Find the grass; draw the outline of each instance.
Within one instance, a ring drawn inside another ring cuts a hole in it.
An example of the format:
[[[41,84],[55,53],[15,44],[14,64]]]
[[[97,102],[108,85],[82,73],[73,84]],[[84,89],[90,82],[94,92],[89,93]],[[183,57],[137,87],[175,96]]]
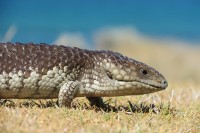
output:
[[[200,132],[200,90],[194,88],[199,88],[200,86],[192,86],[185,83],[181,88],[176,84],[171,86],[165,91],[147,95],[108,98],[104,98],[104,102],[115,108],[116,110],[106,111],[90,106],[88,102],[85,98],[75,98],[72,109],[58,108],[55,102],[57,100],[12,100],[12,102],[7,102],[0,107],[0,132],[11,132],[15,133],[28,132],[76,132],[117,132],[115,133],[121,132],[125,133],[130,132],[168,132],[166,133],[175,132]]]
[[[66,108],[58,108],[56,104],[56,100],[16,100],[8,101],[4,104],[0,105],[0,132],[11,133],[20,133],[31,132],[38,133],[45,132],[52,133],[59,132],[63,133],[67,132],[71,133],[78,132],[78,133],[93,132],[99,133],[100,132],[125,133],[144,133],[148,132],[167,133],[176,132],[180,133],[185,132],[189,132],[193,133],[200,132],[200,77],[199,71],[200,61],[199,63],[200,55],[199,48],[193,48],[185,46],[181,46],[181,51],[180,47],[171,45],[158,45],[149,40],[145,43],[142,38],[138,43],[142,45],[116,45],[113,49],[131,57],[134,57],[139,60],[142,60],[161,71],[167,78],[169,82],[169,86],[166,90],[147,95],[105,98],[104,99],[105,103],[109,105],[109,111],[105,111],[99,108],[91,107],[85,98],[76,98],[73,102],[73,108],[68,109]],[[125,50],[123,47],[130,48]],[[100,49],[108,49],[103,47]],[[129,43],[135,43],[130,41],[129,41]],[[151,45],[146,45],[148,43]]]

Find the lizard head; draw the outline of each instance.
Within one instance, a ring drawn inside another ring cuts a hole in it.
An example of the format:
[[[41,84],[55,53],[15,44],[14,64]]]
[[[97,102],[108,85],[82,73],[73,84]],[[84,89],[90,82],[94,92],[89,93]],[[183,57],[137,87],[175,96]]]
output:
[[[168,84],[167,81],[163,75],[153,68],[145,64],[132,59],[115,52],[107,51],[107,53],[103,55],[107,58],[105,59],[104,60],[104,69],[106,74],[107,80],[113,81],[112,82],[112,86],[114,86],[115,90],[119,91],[118,93],[120,96],[120,92],[122,95],[143,94],[150,93],[163,90],[167,88]]]

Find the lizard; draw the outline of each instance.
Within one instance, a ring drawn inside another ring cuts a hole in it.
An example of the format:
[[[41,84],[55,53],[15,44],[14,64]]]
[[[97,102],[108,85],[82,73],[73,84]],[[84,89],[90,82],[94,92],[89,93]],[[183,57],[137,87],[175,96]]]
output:
[[[36,44],[32,43],[20,43],[18,42],[14,43],[9,42],[5,43],[0,43],[0,99],[49,99],[58,98],[58,105],[61,107],[71,107],[72,100],[76,97],[85,97],[94,105],[100,105],[103,101],[102,97],[124,96],[129,95],[136,95],[152,93],[166,89],[168,85],[168,83],[164,76],[152,67],[116,52],[105,50],[92,50],[82,49],[75,47],[71,47],[45,44],[45,43]]]

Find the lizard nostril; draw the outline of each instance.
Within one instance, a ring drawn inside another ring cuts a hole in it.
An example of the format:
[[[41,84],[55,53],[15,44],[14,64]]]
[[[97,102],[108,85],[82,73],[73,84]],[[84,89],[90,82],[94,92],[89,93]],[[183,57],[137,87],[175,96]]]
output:
[[[166,80],[164,80],[161,82],[165,85],[167,85],[168,84]]]
[[[168,84],[169,83],[165,80],[162,80],[161,83],[163,85],[161,85],[163,89],[167,88]]]

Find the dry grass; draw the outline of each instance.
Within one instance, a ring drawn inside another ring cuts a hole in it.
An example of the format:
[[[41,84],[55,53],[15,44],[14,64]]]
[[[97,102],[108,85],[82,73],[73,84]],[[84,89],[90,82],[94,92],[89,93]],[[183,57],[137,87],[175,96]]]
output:
[[[90,107],[87,101],[83,98],[77,98],[74,102],[74,108],[70,109],[62,108],[57,108],[55,101],[40,101],[15,100],[11,100],[15,103],[8,102],[0,107],[0,130],[3,132],[64,132],[122,132],[169,132],[200,132],[200,95],[199,86],[189,85],[185,84],[180,88],[177,84],[171,86],[165,91],[148,95],[111,98],[105,98],[111,107],[112,105],[117,110],[105,111]],[[129,100],[132,104],[128,104]]]
[[[97,108],[90,107],[88,101],[84,98],[76,98],[74,101],[74,105],[72,109],[58,108],[54,101],[38,100],[33,101],[29,100],[12,100],[13,102],[7,102],[3,105],[0,105],[0,132],[22,133],[25,132],[46,132],[50,133],[59,132],[112,132],[116,133],[121,132],[121,133],[134,132],[157,132],[161,133],[182,132],[200,132],[200,79],[199,68],[200,50],[197,48],[187,48],[178,49],[178,46],[158,45],[154,44],[150,45],[143,44],[145,45],[126,45],[130,50],[124,50],[125,45],[116,45],[115,50],[136,58],[140,60],[140,59],[157,68],[166,76],[169,82],[169,87],[164,91],[147,95],[108,98],[104,98],[105,103],[110,105],[108,112]]]

